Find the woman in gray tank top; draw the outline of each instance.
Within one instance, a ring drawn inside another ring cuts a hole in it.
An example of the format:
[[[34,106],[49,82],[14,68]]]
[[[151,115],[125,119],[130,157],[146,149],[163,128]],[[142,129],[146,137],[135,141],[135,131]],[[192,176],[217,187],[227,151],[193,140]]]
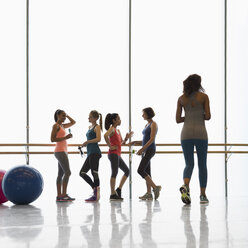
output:
[[[210,111],[209,100],[207,94],[203,94],[204,90],[201,85],[201,77],[196,74],[191,75],[183,82],[184,86],[183,95],[179,97],[177,104],[176,119],[176,123],[184,123],[181,134],[181,143],[184,155],[185,161],[185,167],[183,175],[184,185],[180,188],[181,196],[182,201],[187,204],[191,203],[190,193],[189,186],[194,166],[194,146],[196,149],[198,160],[199,175],[200,187],[200,203],[209,203],[205,193],[207,184],[207,160],[208,138],[207,132],[205,126],[205,120],[209,120],[211,117]],[[185,116],[182,116],[183,109],[185,113]]]

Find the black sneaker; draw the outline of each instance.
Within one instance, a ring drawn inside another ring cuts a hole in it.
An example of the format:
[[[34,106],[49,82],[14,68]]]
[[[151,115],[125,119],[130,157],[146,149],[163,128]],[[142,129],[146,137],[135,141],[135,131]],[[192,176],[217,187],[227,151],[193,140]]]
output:
[[[182,185],[184,186],[180,187],[181,197],[181,201],[182,199],[183,203],[187,204],[191,204],[190,190],[189,189],[186,185]]]
[[[124,199],[120,197],[116,194],[112,194],[114,195],[110,195],[110,201],[121,201]]]
[[[122,189],[118,188],[116,190],[117,195],[121,198],[122,195],[121,190]]]

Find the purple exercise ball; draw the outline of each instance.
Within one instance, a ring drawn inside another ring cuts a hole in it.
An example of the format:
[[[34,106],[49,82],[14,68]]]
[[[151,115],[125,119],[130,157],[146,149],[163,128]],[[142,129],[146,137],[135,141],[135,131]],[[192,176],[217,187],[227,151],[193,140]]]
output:
[[[6,172],[7,171],[1,170],[0,171],[0,204],[7,202],[8,200],[5,196],[2,189],[2,181],[4,176]]]

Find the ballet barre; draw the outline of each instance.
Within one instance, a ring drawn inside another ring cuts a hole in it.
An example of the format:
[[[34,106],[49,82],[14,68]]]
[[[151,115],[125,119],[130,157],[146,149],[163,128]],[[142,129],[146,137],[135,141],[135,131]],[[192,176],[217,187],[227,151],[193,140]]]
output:
[[[24,143],[1,143],[0,147],[25,147],[23,148],[32,147],[55,147],[55,144],[33,143],[28,144]],[[35,155],[35,154],[39,155],[54,154],[54,152],[52,151],[0,151],[0,155],[19,154],[26,154]],[[213,147],[221,146],[226,147],[248,147],[248,144],[236,143],[210,143],[212,144],[208,144],[208,146]],[[221,150],[217,150],[219,151],[208,151],[209,154],[248,154],[248,150],[244,151],[233,151],[229,150],[227,151]],[[158,147],[181,147],[181,144],[175,143],[159,143],[155,145]],[[157,154],[181,154],[184,153],[180,150],[176,151],[172,150],[170,151],[156,151]],[[130,155],[136,153],[133,151],[128,150],[130,151],[122,151],[122,154],[128,154]],[[76,147],[81,146],[81,144],[68,144],[68,147]],[[79,151],[69,151],[68,154],[79,154]],[[100,147],[107,147],[107,144],[99,144]],[[109,152],[105,151],[102,151],[102,154],[106,154]],[[131,147],[140,147],[140,145],[135,145]],[[125,147],[132,148],[127,145],[122,145]]]

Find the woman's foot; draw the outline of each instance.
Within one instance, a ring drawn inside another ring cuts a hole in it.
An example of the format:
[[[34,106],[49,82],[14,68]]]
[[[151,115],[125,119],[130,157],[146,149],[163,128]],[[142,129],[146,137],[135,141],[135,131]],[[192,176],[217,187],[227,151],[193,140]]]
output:
[[[100,187],[98,186],[99,187],[95,187],[93,193],[97,200],[97,202],[100,198]]]
[[[64,202],[73,201],[76,199],[74,198],[69,197],[71,196],[66,195],[64,196],[57,196],[56,198],[56,202]]]
[[[120,197],[116,194],[112,194],[114,195],[110,195],[110,201],[121,201],[124,199]]]
[[[181,200],[184,202],[182,203],[189,204],[191,203],[190,190],[187,185],[182,185],[180,188],[181,196]]]
[[[97,197],[93,194],[92,196],[87,199],[85,199],[85,202],[96,202],[97,201]]]
[[[209,201],[206,195],[201,195],[200,198],[200,203],[202,204],[209,203]]]
[[[122,192],[120,188],[118,187],[116,190],[117,195],[121,198],[122,196]]]
[[[146,193],[142,196],[139,197],[140,200],[153,200],[153,198],[152,194],[147,192],[148,193]]]
[[[157,186],[153,189],[154,195],[155,200],[157,200],[160,194],[160,192],[162,187],[161,186]]]

